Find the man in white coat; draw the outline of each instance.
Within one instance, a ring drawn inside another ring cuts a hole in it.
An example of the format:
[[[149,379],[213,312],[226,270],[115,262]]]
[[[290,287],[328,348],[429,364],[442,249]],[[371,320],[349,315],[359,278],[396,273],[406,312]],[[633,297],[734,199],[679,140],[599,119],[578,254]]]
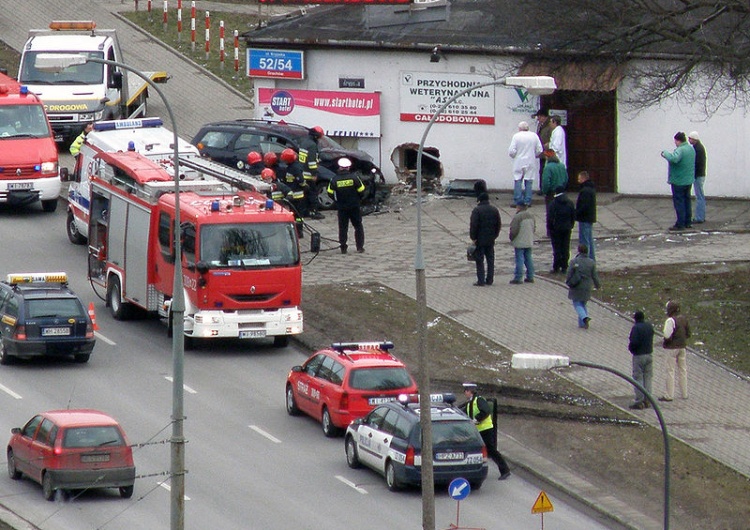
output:
[[[539,157],[543,151],[541,141],[536,133],[529,131],[529,124],[522,120],[518,125],[518,132],[514,134],[508,151],[509,156],[513,159],[513,167],[514,189],[512,206],[521,205],[530,206],[532,199],[533,180],[539,176]]]
[[[565,131],[561,124],[562,120],[560,116],[554,114],[550,119],[552,131],[548,148],[553,150],[562,164],[567,168],[567,162],[566,139]]]

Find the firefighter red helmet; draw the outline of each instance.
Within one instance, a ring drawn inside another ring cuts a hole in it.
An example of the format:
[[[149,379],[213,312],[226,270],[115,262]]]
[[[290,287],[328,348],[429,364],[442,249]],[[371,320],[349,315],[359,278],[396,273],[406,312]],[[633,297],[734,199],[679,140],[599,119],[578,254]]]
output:
[[[255,151],[250,151],[247,156],[247,160],[248,164],[254,164],[262,161],[262,157],[261,157],[260,153],[259,153]]]
[[[310,135],[311,135],[318,138],[323,136],[324,135],[324,131],[322,127],[318,126],[314,126],[314,127],[310,129]]]
[[[276,180],[276,175],[273,169],[269,168],[264,168],[261,172],[260,177],[265,180],[267,179],[272,180]]]
[[[275,152],[269,151],[263,155],[263,160],[264,164],[268,167],[272,167],[276,165],[278,161],[278,157]]]
[[[297,154],[295,150],[290,148],[285,148],[281,153],[281,160],[287,164],[291,164],[297,160]]]

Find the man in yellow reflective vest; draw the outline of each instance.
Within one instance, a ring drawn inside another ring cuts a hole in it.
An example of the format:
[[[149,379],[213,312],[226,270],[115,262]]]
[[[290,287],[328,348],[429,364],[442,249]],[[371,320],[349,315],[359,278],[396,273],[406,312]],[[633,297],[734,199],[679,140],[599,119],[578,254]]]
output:
[[[498,467],[500,474],[499,480],[506,480],[511,474],[509,467],[501,454],[497,449],[495,439],[493,435],[493,420],[491,407],[485,398],[477,395],[477,387],[476,383],[464,383],[463,386],[465,398],[468,400],[465,406],[465,411],[469,417],[473,420],[487,448],[487,454],[495,463]]]

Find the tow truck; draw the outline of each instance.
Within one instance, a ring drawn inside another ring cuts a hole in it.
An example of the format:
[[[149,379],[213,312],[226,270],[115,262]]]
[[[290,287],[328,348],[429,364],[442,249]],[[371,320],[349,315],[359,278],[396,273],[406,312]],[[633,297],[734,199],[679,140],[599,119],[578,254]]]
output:
[[[147,116],[148,83],[142,79],[117,66],[93,62],[72,65],[57,72],[44,71],[37,67],[37,57],[41,54],[75,55],[123,63],[123,55],[115,29],[97,29],[95,21],[52,21],[47,29],[32,29],[24,46],[19,67],[18,80],[39,96],[43,101],[58,142],[75,138],[89,122],[113,119]],[[167,73],[162,71],[143,72],[152,81],[158,83],[167,82]]]
[[[303,332],[303,317],[301,307],[301,256],[294,214],[257,191],[246,191],[216,179],[186,179],[180,182],[178,199],[173,178],[163,166],[134,151],[100,153],[95,157],[91,174],[91,200],[88,232],[89,246],[88,276],[92,284],[106,289],[106,303],[115,319],[127,319],[136,307],[159,316],[169,325],[172,319],[171,304],[175,268],[181,266],[185,285],[185,338],[188,344],[196,339],[229,338],[250,339],[273,337],[275,346],[286,346],[289,336]],[[175,263],[175,210],[179,200],[182,255],[181,263]],[[317,251],[313,238],[310,250]]]

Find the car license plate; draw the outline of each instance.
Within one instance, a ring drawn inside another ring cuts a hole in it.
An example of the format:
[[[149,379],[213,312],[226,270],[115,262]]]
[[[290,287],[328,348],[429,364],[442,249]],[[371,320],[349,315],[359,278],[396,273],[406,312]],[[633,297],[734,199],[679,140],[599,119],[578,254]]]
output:
[[[52,327],[48,328],[42,328],[42,336],[69,336],[71,333],[71,329],[68,327]]]
[[[34,186],[33,187],[33,182],[19,182],[17,183],[8,183],[7,188],[10,191],[15,191],[32,190]]]
[[[464,460],[464,452],[448,452],[446,453],[436,453],[435,459],[440,461],[455,460]]]
[[[266,330],[250,330],[248,331],[240,331],[239,336],[240,339],[257,338],[262,338],[266,337]]]
[[[86,454],[81,456],[81,461],[84,463],[91,463],[110,462],[110,454]]]
[[[376,405],[383,404],[391,402],[396,401],[396,397],[379,397],[375,398],[369,398],[368,400],[368,404],[371,405]]]

